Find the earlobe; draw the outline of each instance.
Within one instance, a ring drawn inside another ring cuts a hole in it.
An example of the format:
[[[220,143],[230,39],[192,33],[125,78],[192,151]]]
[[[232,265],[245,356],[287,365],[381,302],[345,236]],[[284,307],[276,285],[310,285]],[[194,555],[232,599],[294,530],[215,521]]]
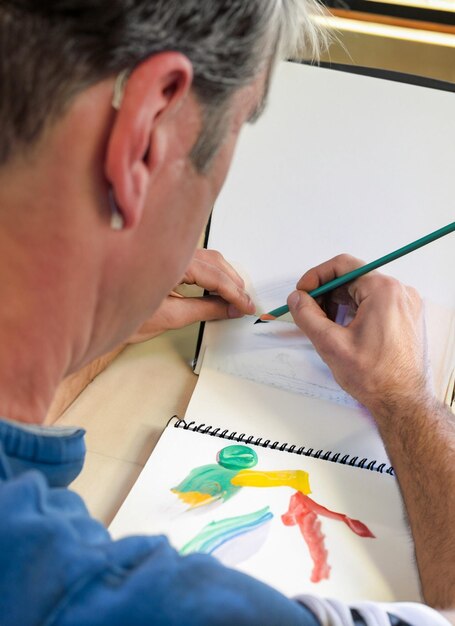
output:
[[[117,204],[113,188],[109,186],[108,193],[108,199],[110,211],[110,226],[113,231],[119,231],[123,230],[125,225],[123,216]]]
[[[177,112],[190,90],[193,76],[191,63],[185,56],[175,52],[168,52],[153,56],[143,62],[131,72],[126,83],[123,97],[119,98],[117,92],[118,110],[115,114],[107,143],[105,166],[105,173],[125,229],[133,228],[140,223],[150,185],[158,174],[166,156],[166,125],[162,122]]]

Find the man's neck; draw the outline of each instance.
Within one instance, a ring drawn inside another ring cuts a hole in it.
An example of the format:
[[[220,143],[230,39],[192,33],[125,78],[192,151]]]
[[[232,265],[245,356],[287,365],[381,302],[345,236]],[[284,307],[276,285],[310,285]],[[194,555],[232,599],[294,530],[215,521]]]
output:
[[[4,273],[0,270],[0,355],[0,416],[18,421],[38,423],[43,422],[60,380],[64,377],[66,368],[65,357],[66,348],[62,345],[58,351],[49,345],[49,337],[55,336],[55,329],[42,327],[45,313],[35,308],[31,299],[29,299],[30,311],[18,312],[14,306],[11,314],[8,310],[15,294],[11,294],[4,287]]]
[[[111,301],[121,298],[116,290],[117,278],[106,254],[117,240],[109,227],[110,216],[104,172],[104,154],[114,114],[111,104],[112,81],[108,80],[86,91],[76,99],[69,110],[28,151],[18,151],[10,161],[0,166],[0,415],[15,420],[40,422],[44,419],[57,387],[63,377],[77,370],[100,354],[112,348],[118,338],[104,331],[118,328],[118,314]]]
[[[35,229],[42,228],[42,236],[21,230],[21,211],[33,212],[30,207],[16,206],[3,195],[0,199],[0,415],[16,421],[42,423],[61,380],[84,359],[84,352],[91,336],[91,316],[96,308],[96,303],[90,287],[90,279],[81,267],[74,271],[77,257],[70,241],[64,241],[59,232],[52,232],[53,224],[47,222],[46,215],[36,222]],[[16,215],[18,226],[5,216]]]

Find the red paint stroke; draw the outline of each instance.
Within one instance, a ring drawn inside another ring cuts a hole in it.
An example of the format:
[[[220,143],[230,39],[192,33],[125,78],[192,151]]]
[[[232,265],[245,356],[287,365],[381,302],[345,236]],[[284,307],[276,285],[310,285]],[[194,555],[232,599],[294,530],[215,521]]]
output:
[[[324,542],[325,536],[321,530],[321,523],[317,516],[321,516],[344,522],[354,533],[362,537],[374,538],[373,534],[366,525],[343,514],[332,511],[319,504],[301,492],[296,492],[291,498],[288,510],[282,517],[283,523],[287,526],[298,525],[301,533],[309,549],[310,555],[313,561],[313,568],[310,581],[316,583],[324,579],[328,579],[330,574],[330,567],[328,563],[328,553]]]

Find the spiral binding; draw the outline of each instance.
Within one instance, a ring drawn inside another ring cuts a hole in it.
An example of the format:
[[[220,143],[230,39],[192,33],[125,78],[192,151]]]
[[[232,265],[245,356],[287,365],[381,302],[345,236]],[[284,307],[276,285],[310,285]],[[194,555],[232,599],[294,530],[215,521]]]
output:
[[[231,441],[280,451],[324,460],[330,462],[342,464],[387,474],[394,476],[393,466],[389,466],[385,463],[378,464],[376,460],[370,460],[366,458],[359,459],[359,457],[346,454],[342,456],[340,452],[325,451],[321,449],[315,451],[314,448],[308,448],[287,443],[273,442],[269,439],[265,439],[251,435],[247,436],[244,432],[239,434],[235,431],[223,430],[218,427],[214,428],[204,423],[198,424],[194,421],[188,422],[175,416],[171,419],[175,419],[174,427],[192,431]]]

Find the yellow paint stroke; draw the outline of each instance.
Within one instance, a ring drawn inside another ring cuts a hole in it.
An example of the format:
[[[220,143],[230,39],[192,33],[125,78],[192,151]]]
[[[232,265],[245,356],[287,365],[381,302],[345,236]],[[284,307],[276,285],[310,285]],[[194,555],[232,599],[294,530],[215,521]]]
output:
[[[195,491],[189,492],[180,492],[175,489],[170,490],[174,493],[176,493],[180,500],[187,504],[192,508],[193,508],[207,504],[215,499],[212,495]]]
[[[309,482],[309,474],[302,470],[263,471],[249,470],[243,470],[231,479],[231,483],[236,486],[249,487],[273,487],[288,486],[306,495],[310,494],[311,490]]]

